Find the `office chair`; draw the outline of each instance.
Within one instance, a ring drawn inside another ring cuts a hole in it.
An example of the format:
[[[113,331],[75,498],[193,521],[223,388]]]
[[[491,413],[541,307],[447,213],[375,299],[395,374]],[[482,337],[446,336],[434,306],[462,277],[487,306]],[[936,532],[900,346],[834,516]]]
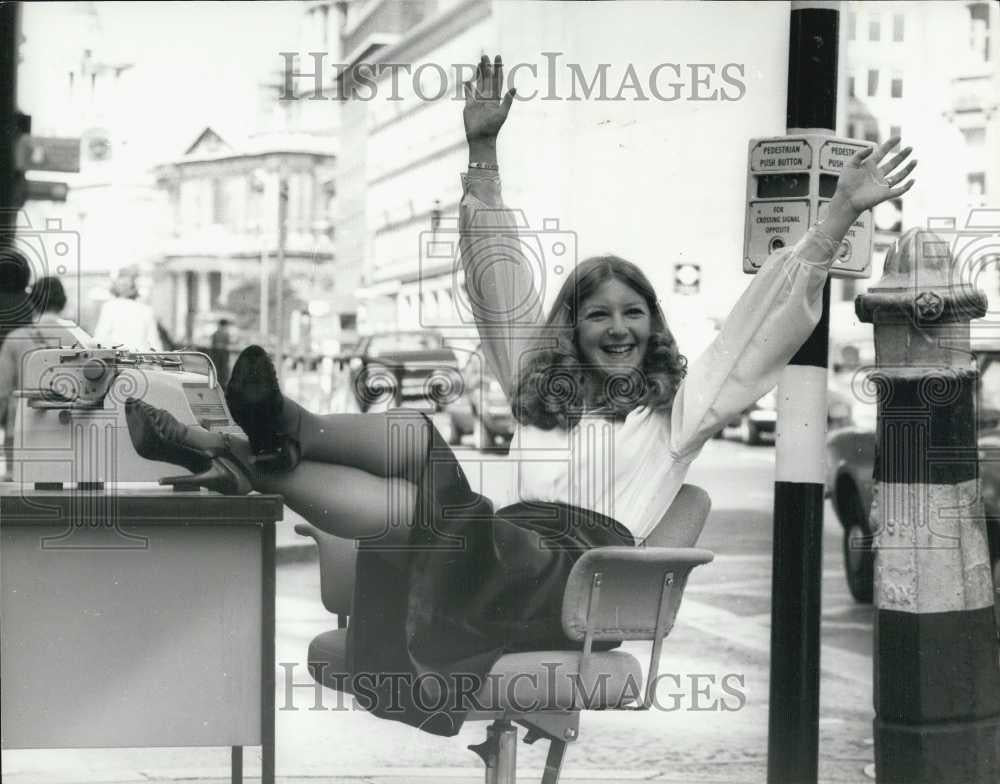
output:
[[[567,744],[578,740],[581,710],[645,710],[651,706],[658,672],[662,641],[672,628],[690,570],[713,559],[712,552],[694,548],[712,506],[705,490],[686,483],[642,547],[606,547],[589,550],[575,563],[563,592],[562,627],[569,639],[583,642],[583,650],[535,651],[506,654],[495,663],[478,698],[489,710],[470,712],[465,721],[491,721],[485,742],[471,747],[486,764],[485,784],[516,784],[516,723],[527,729],[523,741],[550,740],[542,784],[557,784]],[[319,549],[322,600],[327,610],[338,615],[338,629],[319,634],[310,644],[308,656],[310,674],[328,688],[343,690],[346,682],[346,616],[350,614],[355,570],[355,542],[325,532],[305,522],[295,525],[296,533],[314,538]],[[593,643],[614,640],[652,640],[652,651],[643,695],[635,687],[643,681],[640,663],[629,653],[618,650],[593,651]],[[524,711],[527,705],[544,705],[544,709]],[[555,670],[563,675],[552,684]]]

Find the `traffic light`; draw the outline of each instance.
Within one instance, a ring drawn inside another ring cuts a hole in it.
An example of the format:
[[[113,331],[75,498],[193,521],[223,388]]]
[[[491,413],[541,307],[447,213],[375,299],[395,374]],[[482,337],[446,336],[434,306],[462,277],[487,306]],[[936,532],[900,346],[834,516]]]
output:
[[[0,3],[0,211],[6,217],[0,217],[0,224],[9,229],[9,218],[29,200],[66,201],[69,186],[65,183],[27,179],[26,174],[30,170],[43,171],[78,172],[80,163],[80,140],[31,136],[31,118],[17,109],[17,80],[19,61],[19,48],[22,38],[20,31],[20,2]]]
[[[15,169],[14,200],[17,207],[22,207],[27,200],[65,201],[70,187],[65,183],[45,180],[29,180],[24,173],[31,171],[78,172],[80,167],[80,138],[35,137],[30,135],[30,117],[18,112],[19,135],[16,140],[14,153]]]

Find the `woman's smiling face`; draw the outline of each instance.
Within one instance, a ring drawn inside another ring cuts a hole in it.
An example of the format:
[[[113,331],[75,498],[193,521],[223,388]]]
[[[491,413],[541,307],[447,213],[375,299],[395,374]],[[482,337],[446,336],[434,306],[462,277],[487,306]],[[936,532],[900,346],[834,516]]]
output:
[[[579,304],[577,324],[577,339],[582,361],[587,365],[611,374],[627,370],[642,368],[652,327],[652,318],[650,309],[642,295],[617,278],[610,278],[603,283]]]

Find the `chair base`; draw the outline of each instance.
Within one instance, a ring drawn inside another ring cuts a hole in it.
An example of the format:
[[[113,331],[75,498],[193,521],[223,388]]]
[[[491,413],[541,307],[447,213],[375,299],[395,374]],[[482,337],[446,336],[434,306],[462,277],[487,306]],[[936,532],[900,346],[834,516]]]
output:
[[[530,744],[542,738],[549,739],[549,747],[541,784],[558,784],[563,760],[567,744],[576,739],[578,733],[579,713],[569,713],[552,716],[536,715],[529,717],[520,717],[514,720],[527,728],[523,741]],[[485,784],[516,784],[516,755],[517,731],[510,719],[502,718],[494,721],[487,729],[487,738],[483,743],[469,746],[485,763]]]

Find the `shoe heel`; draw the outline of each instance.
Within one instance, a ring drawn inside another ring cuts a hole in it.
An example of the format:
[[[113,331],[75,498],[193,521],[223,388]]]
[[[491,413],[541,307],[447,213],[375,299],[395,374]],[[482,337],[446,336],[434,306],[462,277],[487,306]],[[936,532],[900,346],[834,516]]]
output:
[[[208,469],[199,473],[190,475],[165,477],[160,480],[159,484],[172,486],[177,490],[199,487],[218,492],[225,495],[245,495],[250,493],[253,489],[251,482],[239,465],[228,458],[216,455],[212,460]]]

